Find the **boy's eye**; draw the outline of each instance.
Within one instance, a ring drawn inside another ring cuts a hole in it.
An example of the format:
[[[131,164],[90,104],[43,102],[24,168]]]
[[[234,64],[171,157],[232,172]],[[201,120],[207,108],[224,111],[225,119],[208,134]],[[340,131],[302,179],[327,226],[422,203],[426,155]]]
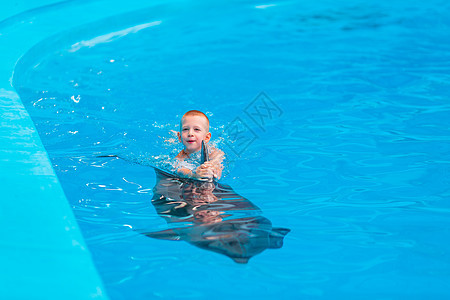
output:
[[[200,131],[200,129],[196,128],[195,131]]]
[[[184,131],[189,130],[186,128],[181,129]]]

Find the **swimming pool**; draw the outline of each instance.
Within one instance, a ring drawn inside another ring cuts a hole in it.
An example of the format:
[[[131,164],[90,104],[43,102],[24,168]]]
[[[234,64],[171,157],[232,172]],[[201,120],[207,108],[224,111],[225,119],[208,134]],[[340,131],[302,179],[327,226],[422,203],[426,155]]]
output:
[[[259,3],[252,1],[205,2],[171,1],[131,7],[126,12],[112,7],[108,16],[80,21],[38,41],[24,53],[14,70],[13,85],[34,123],[82,232],[108,296],[112,299],[177,298],[216,298],[349,299],[421,299],[427,296],[443,300],[449,296],[449,212],[446,200],[449,195],[449,105],[447,100],[449,44],[449,4],[443,1],[416,2],[392,1],[383,4],[373,1],[314,2],[286,1]],[[157,180],[152,165],[180,150],[172,141],[181,114],[190,109],[206,111],[211,121],[213,138],[227,154],[227,174],[222,181],[259,208],[274,227],[290,228],[282,248],[267,250],[251,258],[247,264],[237,264],[228,257],[181,242],[150,239],[138,232],[172,229],[157,212],[151,201]],[[74,1],[61,11],[81,9]]]

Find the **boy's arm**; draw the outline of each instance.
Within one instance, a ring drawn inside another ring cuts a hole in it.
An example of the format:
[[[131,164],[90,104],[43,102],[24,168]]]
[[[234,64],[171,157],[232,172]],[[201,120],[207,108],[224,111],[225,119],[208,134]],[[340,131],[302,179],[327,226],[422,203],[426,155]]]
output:
[[[188,168],[184,167],[180,165],[174,169],[176,173],[186,177],[195,178],[202,180],[208,179],[207,180],[214,178],[211,170],[204,169],[199,167],[195,171]],[[180,151],[180,153],[174,158],[177,160],[181,163],[186,157],[186,153],[185,155],[184,151]]]
[[[185,176],[200,179],[208,179],[212,180],[214,177],[220,180],[222,173],[223,167],[222,162],[224,158],[224,152],[218,149],[214,148],[210,155],[210,161],[206,162],[199,167],[194,171],[184,167],[178,167],[176,170],[177,173]],[[180,162],[185,159],[185,155],[182,150],[176,157]]]
[[[187,168],[181,167],[176,170],[176,172],[179,174],[184,175],[189,177],[193,177],[193,175],[194,175],[192,170],[191,170]]]
[[[215,177],[220,180],[222,173],[223,167],[222,163],[224,159],[224,153],[222,150],[215,148],[214,147],[210,155],[210,159],[209,162],[205,163],[205,165],[213,170],[214,177]]]
[[[194,171],[187,168],[181,167],[176,170],[176,171],[178,174],[191,178],[195,178],[201,180],[210,180],[213,178],[213,174],[209,170],[202,168],[199,167]]]
[[[224,152],[222,150],[215,148],[214,147],[210,155],[210,161],[217,165],[221,164],[224,159]]]
[[[175,172],[176,170],[176,173],[186,176],[192,177],[193,175],[193,174],[192,170],[189,169],[181,166],[180,167],[176,167]],[[178,155],[174,158],[177,160],[181,163],[186,157],[186,156],[183,150],[178,153]]]

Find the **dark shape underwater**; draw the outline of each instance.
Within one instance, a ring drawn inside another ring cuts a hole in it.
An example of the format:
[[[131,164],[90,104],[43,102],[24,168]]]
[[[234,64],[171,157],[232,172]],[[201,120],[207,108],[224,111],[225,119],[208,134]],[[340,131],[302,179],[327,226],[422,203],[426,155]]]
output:
[[[168,224],[175,228],[157,232],[142,232],[149,237],[167,240],[182,240],[203,249],[223,254],[231,258],[238,263],[247,263],[250,258],[262,252],[268,248],[281,248],[283,244],[283,238],[291,230],[284,228],[273,228],[270,220],[262,216],[259,208],[243,197],[235,193],[229,185],[213,182],[207,182],[177,177],[164,171],[154,168],[158,179],[154,188],[152,202],[158,214],[166,220]],[[175,223],[180,223],[179,228]]]

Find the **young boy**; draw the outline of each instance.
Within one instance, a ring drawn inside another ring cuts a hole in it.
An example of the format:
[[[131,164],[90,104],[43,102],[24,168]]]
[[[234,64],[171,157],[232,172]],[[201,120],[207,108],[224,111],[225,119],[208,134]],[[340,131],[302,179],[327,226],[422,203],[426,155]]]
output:
[[[205,114],[197,110],[192,110],[185,113],[182,118],[180,124],[180,130],[177,134],[179,141],[184,145],[184,149],[175,158],[181,162],[191,157],[190,155],[201,150],[203,139],[207,144],[211,137],[211,133],[209,131],[209,119]],[[180,174],[198,179],[211,181],[215,178],[220,179],[223,167],[222,163],[224,156],[224,152],[216,148],[210,147],[209,160],[194,170],[184,166],[179,167],[176,171]]]

